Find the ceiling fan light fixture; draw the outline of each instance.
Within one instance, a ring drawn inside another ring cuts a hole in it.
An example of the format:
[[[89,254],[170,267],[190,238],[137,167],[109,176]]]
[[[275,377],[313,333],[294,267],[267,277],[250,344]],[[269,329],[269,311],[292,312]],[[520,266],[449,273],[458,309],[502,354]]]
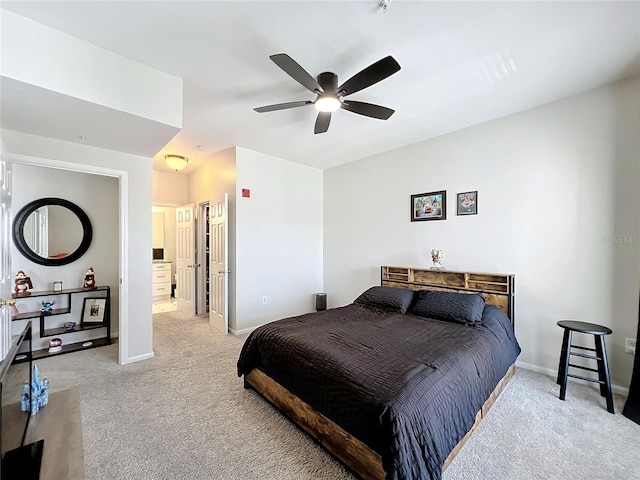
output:
[[[374,104],[352,100],[343,101],[348,96],[371,86],[387,78],[402,69],[397,61],[390,55],[381,59],[356,73],[345,82],[340,85],[337,74],[330,72],[322,72],[314,79],[309,73],[287,54],[281,53],[269,56],[271,60],[289,76],[316,96],[314,101],[307,100],[282,103],[253,108],[256,112],[262,113],[301,107],[313,104],[318,112],[313,134],[326,133],[331,119],[331,113],[341,109],[363,116],[382,120],[386,120],[394,113],[393,109]]]
[[[321,112],[333,112],[337,110],[341,107],[342,103],[338,97],[330,95],[326,95],[324,96],[319,96],[314,103],[316,109]]]
[[[167,165],[172,169],[176,171],[182,170],[186,167],[190,160],[186,157],[178,155],[173,154],[165,155],[165,160]]]

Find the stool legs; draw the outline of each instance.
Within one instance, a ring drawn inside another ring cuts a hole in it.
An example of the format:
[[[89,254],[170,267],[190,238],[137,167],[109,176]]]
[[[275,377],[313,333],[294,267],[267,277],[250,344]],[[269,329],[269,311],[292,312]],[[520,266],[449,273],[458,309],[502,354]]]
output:
[[[594,335],[595,341],[596,352],[598,359],[598,366],[599,380],[603,383],[600,383],[600,391],[602,396],[606,397],[607,409],[608,412],[613,414],[615,413],[612,395],[610,376],[605,345],[604,336],[600,335]]]
[[[561,400],[565,400],[566,391],[567,383],[567,378],[569,366],[570,356],[570,351],[572,336],[572,331],[568,329],[565,329],[561,358],[561,363],[558,376],[560,381],[561,388],[559,398]]]
[[[566,376],[567,371],[566,367],[567,363],[567,359],[569,356],[569,351],[571,339],[571,333],[569,329],[564,329],[563,344],[562,342],[561,354],[559,362],[557,380],[557,384],[561,385],[562,381]]]

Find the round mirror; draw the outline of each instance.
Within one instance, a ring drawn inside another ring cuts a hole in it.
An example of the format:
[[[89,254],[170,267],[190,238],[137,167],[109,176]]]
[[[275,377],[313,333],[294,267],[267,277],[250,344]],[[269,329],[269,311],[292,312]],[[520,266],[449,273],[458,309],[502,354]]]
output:
[[[26,205],[18,212],[13,225],[13,238],[17,248],[26,258],[38,264],[50,266],[64,265],[73,262],[82,256],[90,246],[92,238],[92,228],[90,220],[84,211],[72,202],[57,198],[42,198]]]

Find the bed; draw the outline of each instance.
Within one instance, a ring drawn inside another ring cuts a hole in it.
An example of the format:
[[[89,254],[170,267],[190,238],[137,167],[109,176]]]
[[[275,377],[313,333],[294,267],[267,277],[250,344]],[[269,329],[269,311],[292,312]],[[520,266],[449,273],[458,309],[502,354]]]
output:
[[[513,331],[514,280],[512,275],[422,270],[409,268],[381,267],[381,284],[364,291],[351,305],[279,320],[255,329],[246,340],[238,361],[238,375],[244,375],[245,387],[255,389],[360,477],[366,479],[409,480],[420,479],[437,480],[486,413],[514,373],[514,362],[521,351]]]

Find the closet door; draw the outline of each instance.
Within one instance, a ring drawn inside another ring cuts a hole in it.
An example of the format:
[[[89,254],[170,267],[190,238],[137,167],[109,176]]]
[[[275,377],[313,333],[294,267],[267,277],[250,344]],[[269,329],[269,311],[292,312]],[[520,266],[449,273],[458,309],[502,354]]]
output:
[[[195,235],[194,231],[195,223],[195,205],[191,204],[176,208],[176,291],[177,309],[181,312],[192,316],[196,314],[196,300],[195,277],[197,267],[195,263]]]
[[[210,287],[211,291],[209,311],[211,326],[217,331],[226,335],[228,331],[228,301],[227,297],[228,287],[228,276],[231,272],[228,268],[228,220],[227,216],[228,200],[228,194],[224,193],[210,202],[210,217],[209,221],[210,235],[210,243],[209,247],[210,255]]]

